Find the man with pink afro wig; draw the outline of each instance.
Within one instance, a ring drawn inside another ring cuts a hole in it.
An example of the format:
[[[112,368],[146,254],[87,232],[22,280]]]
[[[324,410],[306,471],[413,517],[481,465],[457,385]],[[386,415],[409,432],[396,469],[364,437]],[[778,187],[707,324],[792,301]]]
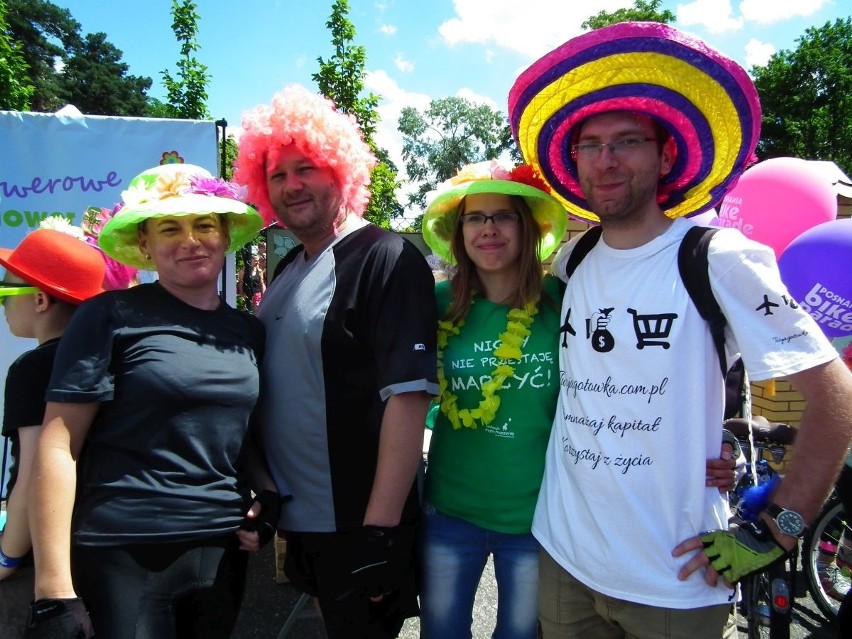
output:
[[[293,585],[318,599],[329,639],[396,638],[406,618],[418,614],[414,551],[415,528],[420,509],[416,478],[422,463],[423,429],[430,398],[437,394],[437,319],[431,270],[417,248],[399,235],[374,226],[362,218],[369,196],[367,185],[375,159],[362,139],[355,119],[337,111],[331,102],[300,87],[289,87],[245,115],[234,179],[248,187],[248,198],[269,219],[275,218],[302,242],[280,261],[256,314],[266,328],[260,413],[261,431],[270,470],[283,500],[279,528],[288,538],[284,570]]]
[[[266,166],[277,161],[282,148],[292,145],[318,165],[332,170],[341,192],[342,208],[358,217],[362,216],[370,198],[370,172],[377,162],[368,145],[364,142],[354,116],[338,112],[331,101],[298,85],[290,85],[274,96],[270,105],[259,105],[243,115],[242,122],[243,133],[239,142],[240,153],[235,165],[234,180],[248,188],[248,200],[255,204],[267,223],[273,222],[274,211],[269,199],[266,181]]]

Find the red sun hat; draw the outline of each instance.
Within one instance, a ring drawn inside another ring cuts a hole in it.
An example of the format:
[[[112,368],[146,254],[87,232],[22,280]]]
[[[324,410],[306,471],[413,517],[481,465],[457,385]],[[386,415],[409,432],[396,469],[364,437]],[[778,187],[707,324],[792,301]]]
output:
[[[28,234],[15,249],[0,249],[0,266],[34,286],[59,299],[76,305],[104,290],[102,286],[105,272],[104,261],[98,250],[80,240],[65,233],[49,229],[37,229]]]

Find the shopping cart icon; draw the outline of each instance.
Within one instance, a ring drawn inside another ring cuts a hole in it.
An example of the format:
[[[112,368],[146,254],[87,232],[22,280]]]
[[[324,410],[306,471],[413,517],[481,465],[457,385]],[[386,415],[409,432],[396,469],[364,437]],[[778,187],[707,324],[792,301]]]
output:
[[[637,338],[637,349],[642,349],[646,346],[661,346],[665,349],[670,348],[670,344],[665,340],[669,336],[671,329],[673,320],[679,316],[675,313],[669,313],[649,315],[641,315],[634,309],[628,307],[628,311],[633,317],[634,330]]]

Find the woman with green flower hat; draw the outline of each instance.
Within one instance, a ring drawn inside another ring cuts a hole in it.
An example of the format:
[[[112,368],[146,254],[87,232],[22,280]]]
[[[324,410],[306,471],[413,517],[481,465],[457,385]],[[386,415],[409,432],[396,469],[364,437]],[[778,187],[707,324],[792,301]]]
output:
[[[36,576],[32,638],[86,636],[86,604],[96,635],[113,639],[149,638],[228,637],[236,621],[243,590],[247,558],[245,550],[256,550],[273,535],[279,508],[278,496],[248,432],[259,391],[259,366],[265,334],[259,321],[226,305],[219,295],[218,284],[226,253],[244,244],[262,228],[261,216],[241,200],[235,187],[192,165],[164,165],[144,172],[130,182],[121,206],[101,230],[98,243],[106,254],[126,265],[158,272],[157,282],[105,293],[81,305],[61,341],[47,394],[45,418],[34,463],[36,482],[31,509]],[[252,504],[248,484],[259,494]]]
[[[530,532],[559,385],[557,353],[560,324],[558,280],[544,275],[541,263],[559,244],[567,225],[566,212],[527,165],[509,171],[494,162],[469,165],[440,187],[424,213],[423,236],[433,253],[456,267],[452,280],[435,285],[439,314],[438,361],[440,406],[430,443],[422,534],[421,636],[425,639],[471,637],[472,610],[477,586],[489,555],[493,555],[499,595],[495,639],[535,639],[537,631],[538,545]]]

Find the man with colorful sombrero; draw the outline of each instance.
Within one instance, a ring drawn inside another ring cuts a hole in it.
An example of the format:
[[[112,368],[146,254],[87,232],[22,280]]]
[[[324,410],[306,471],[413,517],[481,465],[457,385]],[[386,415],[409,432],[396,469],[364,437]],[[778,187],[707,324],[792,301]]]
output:
[[[569,277],[566,267],[579,238],[565,244],[553,262],[553,272],[568,283],[562,306],[563,336],[559,355],[562,386],[532,531],[544,548],[540,571],[540,619],[545,637],[735,637],[732,582],[787,555],[829,491],[849,444],[852,415],[852,378],[811,318],[791,299],[779,276],[772,251],[727,228],[711,236],[708,252],[710,288],[727,321],[725,335],[728,352],[740,352],[752,379],[788,378],[808,401],[794,457],[783,483],[757,523],[727,531],[728,510],[723,494],[705,485],[705,460],[717,456],[722,435],[724,383],[712,334],[688,294],[678,270],[678,248],[692,224],[687,218],[715,206],[754,157],[761,115],[755,87],[741,67],[695,39],[659,23],[622,23],[580,35],[544,56],[520,75],[509,93],[510,125],[526,161],[537,168],[573,217],[599,224],[601,236]],[[767,299],[773,304],[768,314],[761,305]]]

